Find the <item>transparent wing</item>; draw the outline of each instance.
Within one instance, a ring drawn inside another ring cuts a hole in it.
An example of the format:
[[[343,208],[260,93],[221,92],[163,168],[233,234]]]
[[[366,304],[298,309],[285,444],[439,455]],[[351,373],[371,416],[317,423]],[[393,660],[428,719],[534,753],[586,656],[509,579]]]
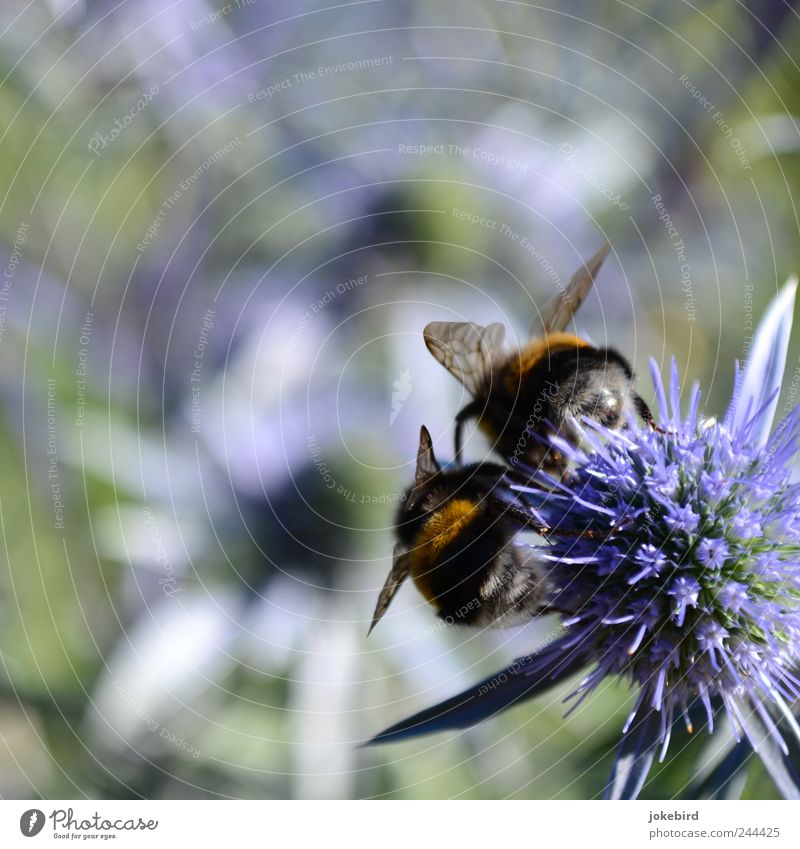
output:
[[[554,295],[533,323],[530,334],[535,337],[562,331],[567,327],[572,317],[590,292],[596,276],[611,247],[610,243],[606,242],[591,259],[586,262],[574,273],[565,289],[561,290]]]
[[[485,327],[471,322],[432,322],[427,325],[423,333],[426,345],[435,358],[462,383],[473,396],[478,395],[482,388],[489,380],[493,366],[502,354],[505,329],[501,323],[493,323]]]
[[[410,556],[398,543],[394,548],[394,556],[392,568],[379,596],[368,633],[368,636],[383,616],[400,587],[408,576],[410,569]]]

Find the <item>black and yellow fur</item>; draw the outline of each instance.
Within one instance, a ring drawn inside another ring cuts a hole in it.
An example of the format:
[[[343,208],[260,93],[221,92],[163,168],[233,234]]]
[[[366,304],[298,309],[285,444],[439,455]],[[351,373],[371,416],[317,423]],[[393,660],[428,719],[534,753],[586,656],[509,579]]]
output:
[[[541,610],[546,588],[546,576],[541,561],[531,556],[531,549],[516,542],[514,537],[520,530],[538,527],[534,513],[509,489],[510,480],[504,467],[493,464],[479,464],[443,471],[435,459],[427,430],[422,427],[416,483],[405,495],[398,511],[396,526],[399,553],[411,578],[420,592],[435,609],[439,617],[452,624],[505,626],[529,619]],[[381,611],[379,599],[378,619],[387,605],[390,597]]]
[[[633,372],[627,360],[613,348],[597,348],[579,337],[565,333],[555,333],[532,341],[499,364],[480,388],[473,401],[461,410],[456,417],[456,456],[460,455],[464,422],[476,418],[500,455],[513,466],[524,465],[553,472],[562,469],[561,456],[550,445],[549,438],[556,433],[571,442],[577,439],[570,419],[590,418],[610,428],[623,427],[628,414],[635,414],[652,424],[652,417],[646,404],[633,388]]]

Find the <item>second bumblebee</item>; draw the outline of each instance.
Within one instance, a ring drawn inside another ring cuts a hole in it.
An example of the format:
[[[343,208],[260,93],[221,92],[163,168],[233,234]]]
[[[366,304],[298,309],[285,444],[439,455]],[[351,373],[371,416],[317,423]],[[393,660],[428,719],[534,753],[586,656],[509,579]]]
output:
[[[544,562],[531,547],[516,541],[516,534],[525,529],[544,531],[537,516],[510,487],[513,482],[503,467],[491,463],[475,464],[448,471],[442,470],[434,455],[430,434],[424,425],[421,429],[414,484],[405,495],[398,512],[393,566],[379,597],[370,630],[378,623],[405,579],[410,576],[421,593],[435,608],[439,617],[451,624],[505,627],[528,620],[544,609],[547,583]]]

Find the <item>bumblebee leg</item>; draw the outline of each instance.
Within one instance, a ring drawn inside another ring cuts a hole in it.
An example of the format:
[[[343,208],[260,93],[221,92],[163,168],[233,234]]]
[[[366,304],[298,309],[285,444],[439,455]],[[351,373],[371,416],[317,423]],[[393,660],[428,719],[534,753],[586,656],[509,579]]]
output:
[[[462,439],[464,419],[459,414],[456,418],[455,423],[454,462],[456,466],[461,465],[461,459]]]
[[[551,527],[547,527],[540,530],[542,536],[570,537],[595,539],[607,534],[614,530],[606,531],[600,531],[592,529],[588,529],[581,531],[573,531],[559,530]]]
[[[463,442],[463,427],[465,422],[474,417],[481,410],[481,406],[477,401],[473,401],[460,410],[456,416],[455,421],[455,441],[454,448],[455,452],[454,461],[457,466],[461,464],[461,453]]]
[[[667,432],[657,424],[647,404],[637,393],[633,393],[634,405],[641,419],[654,431],[662,434]]]
[[[582,538],[595,539],[605,539],[613,533],[629,524],[631,520],[623,518],[620,522],[616,523],[613,527],[601,530],[592,529],[576,530],[559,530],[556,528],[545,528],[539,532],[544,536],[558,536]]]

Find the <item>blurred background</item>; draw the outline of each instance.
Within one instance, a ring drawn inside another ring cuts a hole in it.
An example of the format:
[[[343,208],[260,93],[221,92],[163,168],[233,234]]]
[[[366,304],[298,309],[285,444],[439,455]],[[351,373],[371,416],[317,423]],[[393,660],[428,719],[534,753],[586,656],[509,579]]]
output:
[[[708,415],[721,413],[730,392],[734,359],[746,356],[755,323],[776,288],[800,267],[796,195],[800,180],[800,15],[792,2],[687,4],[500,0],[364,0],[332,6],[300,0],[36,0],[4,0],[0,13],[0,535],[0,793],[3,797],[590,798],[600,793],[631,695],[612,681],[564,720],[569,685],[468,732],[364,751],[356,743],[383,727],[480,679],[547,639],[552,622],[491,634],[442,627],[409,585],[367,642],[366,627],[390,564],[392,511],[412,474],[419,424],[430,427],[439,456],[448,457],[461,388],[426,352],[420,332],[429,320],[503,321],[512,340],[524,340],[536,311],[607,238],[614,247],[577,322],[594,343],[615,345],[636,363],[643,396],[653,399],[646,363],[675,356],[687,381],[701,380]],[[678,797],[714,762],[708,739],[681,739],[645,787],[644,797]],[[757,765],[739,774],[737,793],[768,798],[776,793]],[[790,353],[786,403],[796,400],[800,371],[796,342]],[[473,435],[466,450],[478,458],[487,446]]]

